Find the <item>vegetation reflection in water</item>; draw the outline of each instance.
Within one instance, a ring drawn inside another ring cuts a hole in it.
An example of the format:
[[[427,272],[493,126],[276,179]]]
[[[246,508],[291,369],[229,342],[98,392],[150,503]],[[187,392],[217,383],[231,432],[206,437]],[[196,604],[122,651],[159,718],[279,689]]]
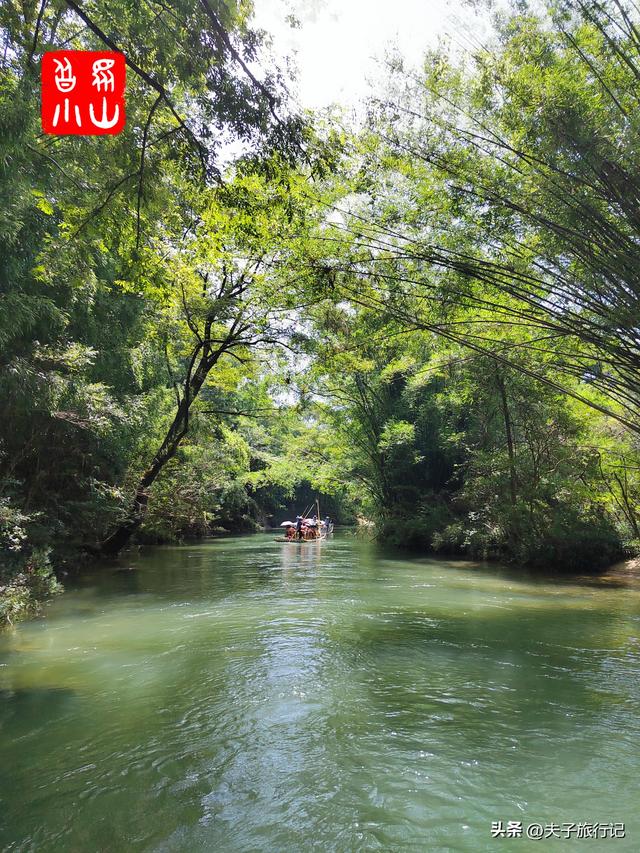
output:
[[[1,845],[11,850],[221,850],[230,851],[481,850],[536,842],[490,840],[493,819],[529,822],[627,821],[627,840],[611,842],[617,850],[638,850],[637,796],[640,682],[640,589],[533,581],[468,564],[391,558],[346,535],[315,549],[273,544],[271,536],[255,536],[154,551],[114,570],[104,567],[50,605],[46,619],[27,623],[3,638],[0,673],[2,738]]]

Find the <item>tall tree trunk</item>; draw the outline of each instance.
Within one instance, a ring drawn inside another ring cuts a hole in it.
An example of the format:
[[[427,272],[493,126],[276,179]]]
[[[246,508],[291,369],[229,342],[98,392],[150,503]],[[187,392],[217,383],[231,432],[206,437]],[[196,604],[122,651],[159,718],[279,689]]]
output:
[[[149,497],[149,490],[166,464],[175,456],[182,440],[188,431],[190,409],[210,371],[224,353],[231,348],[244,329],[239,329],[235,322],[226,337],[215,350],[211,351],[209,339],[211,323],[209,320],[203,339],[194,350],[184,386],[184,393],[178,405],[176,413],[161,445],[151,463],[138,482],[132,503],[125,519],[98,547],[99,554],[114,555],[126,547],[143,522],[147,509]]]
[[[496,374],[496,383],[500,397],[504,422],[505,431],[509,464],[509,473],[510,499],[512,506],[515,506],[517,501],[517,480],[515,462],[515,457],[512,425],[503,378],[497,371]]]

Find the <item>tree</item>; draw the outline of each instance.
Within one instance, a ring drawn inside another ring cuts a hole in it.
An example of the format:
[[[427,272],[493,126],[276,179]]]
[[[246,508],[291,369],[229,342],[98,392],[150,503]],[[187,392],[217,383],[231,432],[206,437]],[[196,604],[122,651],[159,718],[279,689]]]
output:
[[[240,239],[252,216],[263,217],[258,232],[266,232],[266,212],[247,202],[258,183],[269,183],[268,170],[291,212],[294,206],[286,174],[295,159],[304,156],[309,131],[300,117],[288,109],[285,80],[273,63],[264,75],[255,71],[265,37],[250,28],[251,5],[195,0],[175,3],[77,2],[52,1],[32,4],[6,3],[1,6],[0,181],[3,203],[0,212],[0,384],[4,415],[0,435],[0,482],[27,533],[20,552],[25,561],[35,549],[54,544],[58,558],[94,536],[106,536],[112,551],[133,508],[127,493],[131,487],[138,509],[145,503],[135,479],[154,480],[163,464],[172,457],[188,425],[190,412],[211,368],[233,350],[243,362],[248,345],[268,334],[268,312],[258,315],[239,282],[243,271],[236,266],[221,291],[204,286],[199,274],[212,276],[226,260],[231,269],[251,247]],[[63,45],[72,49],[115,49],[123,51],[128,64],[127,126],[121,135],[88,141],[80,137],[43,137],[39,130],[38,56]],[[230,165],[229,143],[233,142],[242,162]],[[183,390],[173,413],[174,379]],[[230,232],[231,207],[240,225]]]
[[[360,168],[349,189],[368,200],[359,206],[346,196],[334,229],[336,240],[349,234],[350,252],[339,269],[358,272],[377,288],[368,290],[367,304],[393,304],[406,327],[425,329],[510,365],[509,353],[495,351],[492,336],[477,332],[485,325],[512,324],[530,333],[519,345],[546,351],[556,367],[555,375],[537,377],[639,433],[638,373],[640,368],[639,299],[637,284],[637,130],[634,117],[637,94],[637,44],[633,14],[622,4],[567,3],[540,19],[531,14],[509,16],[501,23],[498,46],[477,52],[466,67],[441,53],[427,55],[424,74],[416,77],[400,69],[393,72],[394,94],[372,101],[370,132],[361,142]]]

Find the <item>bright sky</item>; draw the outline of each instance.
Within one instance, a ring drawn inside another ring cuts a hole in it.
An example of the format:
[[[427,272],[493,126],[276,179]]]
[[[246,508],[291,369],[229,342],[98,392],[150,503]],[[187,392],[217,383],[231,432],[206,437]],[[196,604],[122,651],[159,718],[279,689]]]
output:
[[[276,56],[294,56],[298,69],[298,100],[303,107],[318,109],[335,102],[350,108],[368,93],[368,82],[380,77],[380,66],[375,60],[383,57],[387,48],[396,47],[411,64],[418,64],[426,48],[437,46],[438,38],[450,36],[457,47],[471,48],[470,37],[476,42],[486,35],[488,27],[486,19],[482,20],[461,0],[254,0],[256,25],[272,34]],[[292,28],[286,19],[292,15],[301,22],[300,29]]]

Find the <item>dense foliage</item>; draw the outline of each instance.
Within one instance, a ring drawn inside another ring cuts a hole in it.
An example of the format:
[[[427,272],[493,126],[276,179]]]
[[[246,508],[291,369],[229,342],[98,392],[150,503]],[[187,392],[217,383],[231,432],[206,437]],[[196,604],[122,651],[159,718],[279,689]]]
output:
[[[288,110],[283,82],[275,70],[259,79],[251,72],[263,38],[248,27],[249,5],[202,2],[171,3],[4,3],[0,11],[0,33],[3,43],[0,95],[0,294],[0,391],[4,408],[0,436],[0,470],[5,528],[22,532],[10,540],[2,578],[6,588],[34,566],[48,572],[50,549],[57,564],[87,552],[115,552],[126,545],[142,524],[152,484],[165,476],[148,535],[154,538],[203,531],[203,522],[247,513],[237,493],[253,459],[250,433],[224,426],[240,412],[259,406],[265,363],[277,364],[278,336],[289,335],[283,312],[297,299],[294,287],[273,287],[269,258],[298,222],[294,165],[303,159],[309,171],[324,160],[302,120]],[[126,130],[115,138],[45,137],[39,132],[39,55],[61,45],[77,49],[114,47],[124,52],[129,67]],[[236,165],[223,169],[231,145],[236,149]],[[163,502],[170,490],[181,498]],[[265,406],[276,408],[267,394]]]
[[[371,100],[368,126],[325,200],[329,212],[309,261],[335,306],[318,314],[317,323],[324,340],[315,365],[322,387],[332,389],[326,418],[337,441],[347,479],[356,483],[364,514],[377,520],[382,536],[402,544],[458,550],[476,556],[504,556],[520,564],[594,571],[638,544],[640,293],[638,286],[638,131],[636,106],[640,59],[636,12],[621,3],[562,3],[535,14],[525,10],[498,21],[495,44],[463,57],[442,51],[427,55],[421,74],[391,62],[387,95]]]
[[[333,514],[374,524],[378,537],[401,546],[497,557],[546,569],[597,570],[638,546],[640,493],[640,291],[637,278],[639,210],[637,97],[640,57],[636,12],[621,3],[561,2],[535,14],[522,8],[496,22],[495,42],[471,55],[429,53],[419,74],[392,62],[386,93],[370,100],[367,125],[348,137],[290,109],[285,81],[267,57],[264,35],[251,29],[251,3],[218,0],[49,2],[23,4],[10,0],[0,7],[0,396],[0,537],[4,617],[12,620],[57,586],[52,569],[97,554],[115,554],[133,541],[156,542],[226,530],[251,530],[321,493]],[[128,63],[127,128],[116,138],[45,137],[39,127],[39,57],[61,47],[123,50]]]

